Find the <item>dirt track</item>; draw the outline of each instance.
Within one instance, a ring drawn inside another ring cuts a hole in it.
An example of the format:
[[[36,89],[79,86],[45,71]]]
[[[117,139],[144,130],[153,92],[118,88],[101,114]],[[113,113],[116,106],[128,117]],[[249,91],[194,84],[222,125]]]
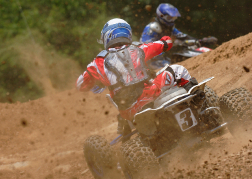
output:
[[[0,104],[0,178],[6,179],[11,178],[15,178],[25,179],[29,178],[40,179],[76,179],[82,178],[87,179],[92,178],[84,159],[82,149],[84,140],[91,134],[99,134],[105,136],[109,141],[116,136],[116,119],[117,111],[105,98],[105,92],[100,95],[95,95],[91,93],[81,93],[72,89],[67,91],[62,92],[33,101],[24,103],[6,104]],[[225,138],[213,142],[212,148],[205,148],[200,150],[195,154],[189,157],[184,154],[174,155],[169,162],[169,169],[163,177],[172,178],[252,178],[252,128],[242,131],[243,137],[236,140],[227,134]],[[192,76],[196,77],[199,81],[212,76],[216,78],[207,84],[216,91],[219,96],[232,89],[239,87],[244,87],[252,92],[252,56],[252,33],[247,35],[230,41],[221,45],[215,50],[180,63],[188,68]]]

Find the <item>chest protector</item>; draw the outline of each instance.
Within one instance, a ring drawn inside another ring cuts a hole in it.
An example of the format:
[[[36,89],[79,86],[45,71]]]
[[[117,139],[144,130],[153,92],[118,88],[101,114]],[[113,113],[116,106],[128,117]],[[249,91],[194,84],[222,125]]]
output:
[[[171,28],[170,26],[168,27],[162,24],[161,23],[162,32],[160,33],[161,37],[166,36],[171,36],[172,35],[173,27],[174,29],[173,25]]]
[[[105,59],[105,65],[107,69],[113,73],[116,77],[117,82],[113,85],[109,86],[109,90],[115,92],[113,99],[116,104],[120,110],[124,110],[130,107],[137,99],[141,95],[143,91],[145,82],[149,81],[151,75],[149,73],[145,66],[144,58],[145,60],[145,55],[142,49],[134,45],[130,45],[130,46],[123,49],[113,52],[109,52]]]

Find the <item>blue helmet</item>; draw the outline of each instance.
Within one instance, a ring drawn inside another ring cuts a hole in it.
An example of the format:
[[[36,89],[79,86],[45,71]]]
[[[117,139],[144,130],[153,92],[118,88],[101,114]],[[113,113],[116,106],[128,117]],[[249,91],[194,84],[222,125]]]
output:
[[[110,20],[104,25],[104,26],[101,32],[101,37],[99,41],[98,41],[99,43],[104,44],[104,46],[106,50],[109,48],[114,47],[117,45],[124,45],[131,44],[132,42],[132,31],[130,26],[125,20],[117,18],[115,18]]]
[[[177,8],[172,5],[168,3],[162,3],[157,7],[156,12],[158,19],[161,23],[166,25],[168,26],[172,26],[174,25],[174,21],[178,18],[176,17],[181,17],[181,16]]]

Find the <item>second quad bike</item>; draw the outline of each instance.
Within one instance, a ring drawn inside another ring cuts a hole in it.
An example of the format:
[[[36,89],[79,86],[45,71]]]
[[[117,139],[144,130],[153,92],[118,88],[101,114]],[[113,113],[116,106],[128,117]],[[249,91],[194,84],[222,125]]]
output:
[[[191,149],[198,144],[209,140],[217,135],[222,135],[228,128],[234,135],[235,127],[243,125],[247,122],[251,121],[252,110],[251,106],[252,96],[250,92],[244,88],[238,88],[228,92],[219,98],[215,92],[205,84],[215,77],[211,77],[193,86],[188,90],[182,87],[173,87],[164,91],[154,102],[151,106],[141,111],[134,116],[134,120],[125,122],[124,129],[131,127],[130,132],[121,134],[110,143],[103,137],[98,135],[91,136],[87,138],[84,144],[84,155],[89,168],[95,179],[102,179],[107,178],[114,179],[123,177],[118,170],[118,165],[120,165],[122,172],[127,179],[154,178],[158,178],[161,170],[160,159],[173,150],[180,146],[187,149]],[[117,144],[121,144],[120,148],[120,152],[115,152],[113,146]],[[238,119],[243,118],[243,120]]]
[[[217,42],[217,38],[213,37],[204,37],[206,38],[198,39],[180,40],[176,39],[173,43],[173,45],[172,49],[168,52],[164,52],[161,54],[155,57],[151,60],[148,63],[149,68],[153,70],[155,70],[159,69],[163,67],[167,64],[172,64],[183,61],[189,58],[197,56],[201,54],[212,50],[212,49],[208,47],[208,46],[215,45]],[[202,46],[205,45],[207,45],[206,46]]]

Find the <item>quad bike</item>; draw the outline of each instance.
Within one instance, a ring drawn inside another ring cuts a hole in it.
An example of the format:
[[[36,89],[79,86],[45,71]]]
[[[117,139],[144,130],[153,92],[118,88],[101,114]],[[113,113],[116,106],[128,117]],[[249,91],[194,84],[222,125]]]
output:
[[[164,52],[159,55],[155,57],[150,61],[148,65],[150,69],[155,70],[159,69],[163,67],[167,64],[172,64],[183,61],[189,58],[197,56],[201,54],[212,50],[211,48],[205,47],[201,45],[215,45],[217,42],[217,38],[213,37],[206,37],[201,39],[195,40],[197,39],[183,40],[175,39],[173,43],[173,45],[172,49],[168,52]]]
[[[95,179],[114,178],[122,178],[117,166],[119,163],[125,178],[129,179],[152,178],[158,178],[161,170],[160,159],[168,154],[179,146],[189,150],[194,148],[197,145],[208,141],[212,138],[222,134],[228,129],[232,132],[235,131],[235,126],[242,124],[237,118],[242,118],[251,116],[252,112],[251,104],[252,96],[245,88],[238,88],[223,95],[220,99],[220,106],[218,95],[209,87],[205,84],[215,77],[211,77],[199,83],[194,84],[189,90],[185,88],[176,86],[166,90],[154,101],[151,108],[147,108],[134,115],[134,120],[125,122],[125,128],[130,125],[131,131],[120,135],[110,143],[104,138],[98,135],[88,137],[84,144],[84,155],[89,168]],[[116,153],[113,148],[114,145],[122,142],[120,148],[120,152]]]

